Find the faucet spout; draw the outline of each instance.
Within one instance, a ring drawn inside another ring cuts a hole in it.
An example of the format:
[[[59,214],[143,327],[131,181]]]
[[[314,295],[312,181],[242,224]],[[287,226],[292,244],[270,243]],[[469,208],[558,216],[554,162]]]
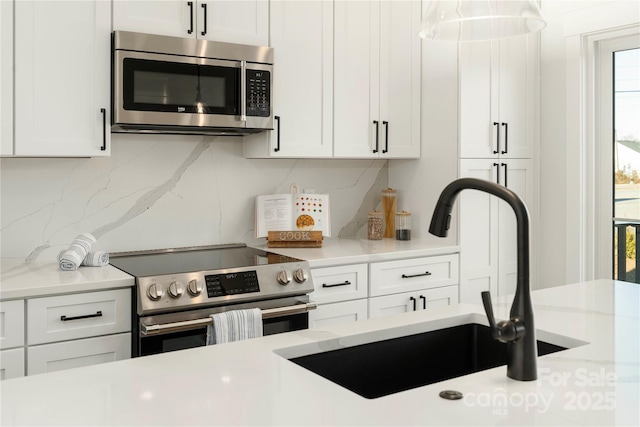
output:
[[[450,227],[451,213],[456,198],[461,191],[467,189],[479,190],[498,197],[508,203],[515,213],[517,224],[517,285],[510,313],[510,320],[496,324],[493,317],[489,292],[483,292],[483,301],[492,330],[494,338],[507,343],[508,359],[507,376],[520,381],[537,380],[537,345],[530,285],[530,265],[529,214],[526,206],[519,196],[506,187],[484,180],[472,178],[462,178],[452,182],[444,188],[439,198],[434,211],[429,229],[430,233],[440,237],[446,237]]]

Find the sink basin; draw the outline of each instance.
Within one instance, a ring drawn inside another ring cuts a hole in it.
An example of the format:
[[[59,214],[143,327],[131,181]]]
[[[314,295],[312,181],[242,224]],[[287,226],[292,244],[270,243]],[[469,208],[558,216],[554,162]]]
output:
[[[507,363],[507,345],[494,340],[491,336],[489,327],[474,323],[466,323],[445,328],[372,342],[292,357],[291,350],[279,353],[292,362],[366,398],[371,399],[504,365]],[[538,355],[543,355],[565,350],[566,347],[538,340]],[[324,349],[332,346],[320,343]],[[343,346],[344,342],[337,345]]]

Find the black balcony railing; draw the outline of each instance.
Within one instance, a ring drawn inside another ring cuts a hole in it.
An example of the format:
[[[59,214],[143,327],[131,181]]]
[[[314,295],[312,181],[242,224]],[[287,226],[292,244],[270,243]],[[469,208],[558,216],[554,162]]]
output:
[[[615,259],[615,279],[631,282],[640,283],[640,276],[638,268],[638,258],[640,242],[638,233],[640,226],[640,222],[632,221],[621,221],[615,220],[614,225],[616,232]]]

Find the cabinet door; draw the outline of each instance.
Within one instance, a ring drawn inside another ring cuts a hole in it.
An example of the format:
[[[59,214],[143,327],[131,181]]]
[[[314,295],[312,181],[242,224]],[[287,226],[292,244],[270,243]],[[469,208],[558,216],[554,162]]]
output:
[[[460,158],[489,158],[498,155],[497,138],[497,132],[499,128],[498,107],[498,98],[495,94],[497,90],[498,78],[499,51],[497,42],[483,41],[484,42],[464,43],[459,43],[459,91],[460,154]]]
[[[517,250],[516,219],[512,209],[507,203],[499,200],[498,247],[498,280],[497,295],[505,295],[515,293],[517,278]],[[532,159],[511,159],[501,162],[501,182],[516,193],[529,207],[533,204],[534,175]],[[530,249],[530,257],[534,256],[533,245]],[[530,240],[535,237],[535,233],[530,233]],[[535,218],[530,218],[531,227]]]
[[[9,156],[13,155],[13,79],[13,1],[0,1],[0,156]]]
[[[366,320],[368,317],[367,298],[363,299],[322,305],[309,312],[309,318],[310,328],[320,327],[356,321]]]
[[[430,289],[418,292],[418,306],[422,305],[422,309],[429,309],[458,304],[459,298],[459,286],[455,285],[438,288]]]
[[[353,1],[339,0],[334,3],[335,10],[334,77],[334,156],[339,157],[352,157],[357,158],[378,157],[382,149],[382,124],[379,114],[379,88],[380,34],[379,30],[380,12],[378,1]]]
[[[417,310],[418,307],[417,295],[416,291],[369,298],[369,318],[383,317],[388,315],[399,314],[411,311],[414,311],[414,304]]]
[[[536,97],[539,74],[537,64],[539,64],[538,46],[539,34],[522,37],[517,37],[506,39],[500,42],[499,96],[500,154],[501,158],[531,158],[533,154],[534,142],[538,133],[538,101]]]
[[[389,158],[418,158],[420,154],[420,142],[421,40],[417,35],[420,28],[421,12],[421,1],[388,1],[380,1],[380,87],[379,101],[380,137],[381,156]]]
[[[24,356],[25,348],[17,348],[13,349],[0,351],[0,380],[2,380],[21,377],[25,375]]]
[[[123,332],[131,330],[131,289],[126,289],[28,299],[27,304],[27,315],[28,343],[29,345]]]
[[[15,1],[15,156],[104,156],[109,154],[110,80],[110,59],[111,3],[106,1]]]
[[[333,153],[333,99],[332,95],[333,77],[333,4],[327,1],[306,2],[284,1],[270,2],[270,44],[274,49],[274,73],[273,78],[275,130],[244,137],[244,156],[249,158],[258,157],[331,157]]]
[[[24,322],[25,317],[24,310],[25,300],[15,300],[13,301],[6,301],[0,302],[0,349],[6,349],[16,347],[24,346],[25,327]]]
[[[480,303],[480,292],[489,290],[496,296],[498,289],[498,259],[499,199],[483,192],[472,190],[464,190],[459,197],[459,240],[461,248],[460,259],[460,302]],[[489,159],[461,159],[460,164],[460,177],[472,177],[497,182],[500,166],[499,162]]]
[[[311,299],[318,303],[329,303],[364,298],[368,296],[368,283],[367,274],[368,268],[367,264],[350,265],[322,268],[315,268],[311,270],[315,289]]]
[[[113,29],[118,30],[138,32],[180,37],[196,37],[196,14],[197,8],[196,1],[176,0],[150,1],[140,0],[113,0]]]
[[[197,2],[197,37],[212,40],[234,43],[265,46],[269,43],[269,2],[262,0],[209,0]]]
[[[28,347],[27,352],[27,375],[31,375],[92,365],[126,359],[131,357],[131,333],[104,336]]]

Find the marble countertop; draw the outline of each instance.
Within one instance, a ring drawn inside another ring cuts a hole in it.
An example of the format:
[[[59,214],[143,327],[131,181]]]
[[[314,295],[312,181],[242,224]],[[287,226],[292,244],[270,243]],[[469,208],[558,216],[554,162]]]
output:
[[[406,241],[401,241],[393,239],[372,240],[362,239],[341,239],[325,238],[322,247],[318,248],[268,248],[266,244],[255,246],[256,248],[306,260],[312,268],[370,262],[387,261],[408,258],[449,254],[460,252],[460,246],[448,246],[436,245],[429,241],[417,239]]]
[[[481,306],[464,304],[264,337],[251,340],[187,350],[9,380],[1,382],[0,425],[107,425],[111,426],[264,425],[510,425],[640,425],[640,285],[603,280],[534,291],[533,297],[538,339],[572,348],[538,358],[538,381],[520,382],[507,378],[504,366],[375,399],[366,399],[296,365],[278,354],[296,351],[297,346],[319,349],[365,340],[378,340],[472,322],[487,323]],[[498,319],[507,317],[511,302],[511,297],[494,298],[494,308]],[[464,393],[463,400],[449,401],[439,398],[439,392],[448,388]]]
[[[3,259],[0,264],[0,301],[38,297],[70,293],[94,291],[134,286],[135,282],[134,278],[118,269],[109,265],[102,267],[80,267],[74,271],[62,271],[56,262],[44,261],[36,261],[27,263],[23,261]]]

